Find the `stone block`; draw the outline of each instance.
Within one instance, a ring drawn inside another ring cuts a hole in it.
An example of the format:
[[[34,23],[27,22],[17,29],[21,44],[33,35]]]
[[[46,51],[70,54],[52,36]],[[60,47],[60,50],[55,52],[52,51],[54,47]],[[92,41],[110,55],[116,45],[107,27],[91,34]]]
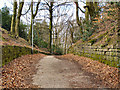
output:
[[[105,52],[102,51],[101,54],[104,55],[105,55]]]
[[[106,55],[109,56],[110,56],[110,52],[106,52]]]
[[[99,51],[103,52],[103,49],[99,49]]]
[[[116,52],[106,52],[106,55],[113,56],[117,56],[119,54]]]
[[[109,49],[110,52],[117,52],[119,50],[117,49]]]
[[[103,49],[103,51],[108,51],[108,49]]]

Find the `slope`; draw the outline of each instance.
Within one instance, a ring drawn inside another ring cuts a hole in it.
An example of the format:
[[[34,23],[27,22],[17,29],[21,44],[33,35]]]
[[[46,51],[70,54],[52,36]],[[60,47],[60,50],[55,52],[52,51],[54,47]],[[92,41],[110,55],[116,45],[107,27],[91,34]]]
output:
[[[1,40],[0,41],[0,45],[5,46],[7,45],[12,46],[17,46],[31,48],[32,50],[32,46],[24,39],[20,37],[16,38],[12,38],[14,37],[10,34],[10,32],[2,28],[0,28],[0,32],[1,36],[0,35]],[[34,50],[35,50],[45,53],[50,53],[46,51],[48,50],[45,51],[40,49],[39,49],[35,44],[34,46]]]

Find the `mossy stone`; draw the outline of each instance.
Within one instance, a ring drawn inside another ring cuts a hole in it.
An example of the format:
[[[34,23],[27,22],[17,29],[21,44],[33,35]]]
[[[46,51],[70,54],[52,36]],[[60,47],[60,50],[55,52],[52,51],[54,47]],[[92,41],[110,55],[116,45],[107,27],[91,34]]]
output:
[[[31,49],[30,48],[15,46],[2,46],[2,65],[4,65],[8,63],[14,59],[19,57],[23,55],[31,54]],[[39,52],[37,51],[32,52],[35,54],[36,54]]]

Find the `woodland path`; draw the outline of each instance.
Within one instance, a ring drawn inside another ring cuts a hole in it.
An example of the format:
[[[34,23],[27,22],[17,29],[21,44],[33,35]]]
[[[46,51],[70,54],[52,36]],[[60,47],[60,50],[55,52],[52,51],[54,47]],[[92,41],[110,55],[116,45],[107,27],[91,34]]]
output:
[[[81,70],[79,65],[77,63],[66,60],[62,60],[58,59],[53,56],[47,56],[45,57],[39,61],[39,64],[38,62],[36,66],[37,70],[37,72],[34,76],[33,74],[33,84],[36,85],[40,86],[42,88],[94,88],[98,87],[96,88],[101,88],[101,86],[100,85],[96,85],[93,81],[90,80],[91,77],[85,74],[84,71]]]

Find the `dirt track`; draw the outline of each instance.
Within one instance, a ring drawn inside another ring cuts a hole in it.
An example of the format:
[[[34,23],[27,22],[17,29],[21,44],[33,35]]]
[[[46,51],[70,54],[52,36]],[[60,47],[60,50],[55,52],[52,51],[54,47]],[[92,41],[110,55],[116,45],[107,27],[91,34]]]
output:
[[[58,59],[53,56],[47,56],[45,57],[39,61],[39,62],[36,67],[38,70],[37,69],[37,74],[33,75],[33,84],[36,85],[40,86],[42,88],[101,88],[101,86],[99,85],[94,84],[94,82],[90,80],[91,77],[87,75],[81,70],[79,65],[73,62],[66,60],[62,60]]]

